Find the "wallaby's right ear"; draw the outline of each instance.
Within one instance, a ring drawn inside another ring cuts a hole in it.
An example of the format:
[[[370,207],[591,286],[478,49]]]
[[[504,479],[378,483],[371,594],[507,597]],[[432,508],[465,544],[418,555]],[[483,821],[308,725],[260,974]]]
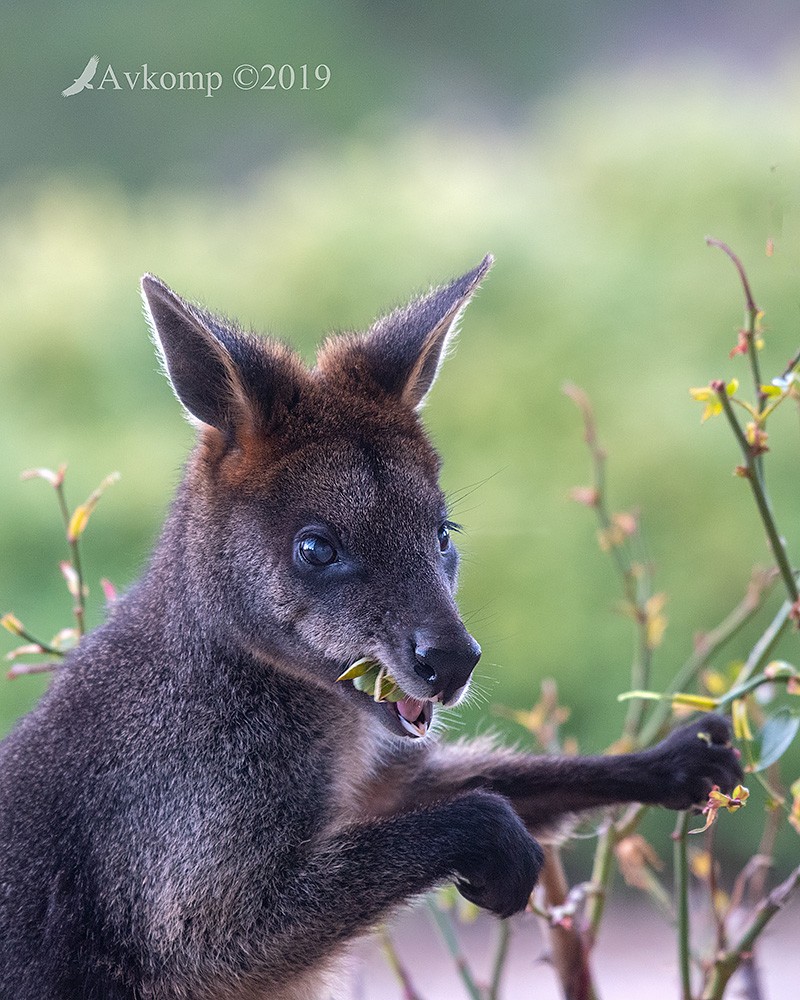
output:
[[[209,425],[229,434],[247,401],[233,359],[220,338],[220,331],[211,318],[185,302],[166,285],[153,275],[147,274],[142,278],[141,286],[147,319],[165,371],[177,397],[184,407],[192,423]]]

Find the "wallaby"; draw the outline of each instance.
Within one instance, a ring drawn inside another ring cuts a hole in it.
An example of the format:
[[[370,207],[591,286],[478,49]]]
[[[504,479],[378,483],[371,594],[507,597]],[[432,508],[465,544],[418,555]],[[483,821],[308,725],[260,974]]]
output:
[[[481,650],[460,619],[454,600],[457,562],[445,500],[437,481],[440,462],[420,423],[419,409],[438,372],[461,312],[492,263],[489,257],[467,274],[380,319],[365,333],[326,340],[312,369],[282,344],[251,335],[181,299],[154,276],[141,283],[153,335],[176,395],[198,429],[198,442],[145,575],[116,605],[108,620],[70,653],[41,702],[4,741],[0,758],[0,996],[5,1000],[315,1000],[337,993],[337,964],[351,941],[410,898],[449,880],[469,899],[504,918],[524,908],[543,861],[534,833],[551,831],[566,813],[633,800],[681,809],[703,802],[713,783],[729,790],[742,775],[725,721],[712,715],[675,731],[655,748],[626,755],[560,759],[435,740],[436,714],[463,698]],[[365,656],[386,668],[400,690],[394,700],[378,701],[339,675]]]

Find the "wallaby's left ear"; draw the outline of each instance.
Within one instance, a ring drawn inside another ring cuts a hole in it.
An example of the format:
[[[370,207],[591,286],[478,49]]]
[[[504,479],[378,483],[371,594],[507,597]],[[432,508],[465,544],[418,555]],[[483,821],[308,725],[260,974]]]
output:
[[[321,367],[328,368],[331,362],[342,367],[353,361],[382,390],[412,408],[418,408],[433,384],[448,346],[455,333],[460,315],[493,262],[493,257],[488,254],[478,266],[463,276],[378,320],[364,336],[356,338],[339,338],[329,343],[318,360]]]

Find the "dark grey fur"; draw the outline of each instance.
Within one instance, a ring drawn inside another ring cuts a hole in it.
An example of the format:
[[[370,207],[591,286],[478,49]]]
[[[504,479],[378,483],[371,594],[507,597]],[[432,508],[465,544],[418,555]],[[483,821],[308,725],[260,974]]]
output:
[[[0,751],[0,999],[5,1000],[296,1000],[329,996],[344,945],[409,898],[449,879],[478,904],[506,917],[523,908],[541,867],[542,853],[528,831],[548,829],[566,813],[614,802],[645,801],[680,809],[703,800],[712,782],[730,790],[740,773],[723,720],[711,717],[678,731],[653,750],[625,756],[560,760],[408,737],[395,710],[334,679],[355,658],[369,655],[386,664],[412,698],[456,702],[480,653],[455,607],[456,554],[447,537],[445,502],[437,483],[438,461],[416,412],[431,385],[458,315],[491,263],[489,257],[471,273],[377,322],[369,333],[331,339],[310,371],[285,347],[244,334],[183,301],[155,278],[142,283],[155,335],[176,392],[201,433],[149,569],[103,625],[72,653],[38,707],[15,728]]]

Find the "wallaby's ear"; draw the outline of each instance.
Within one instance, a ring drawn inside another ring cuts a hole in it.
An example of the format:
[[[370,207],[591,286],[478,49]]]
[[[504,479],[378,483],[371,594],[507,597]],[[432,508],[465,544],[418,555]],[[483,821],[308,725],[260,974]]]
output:
[[[433,384],[456,330],[460,315],[493,262],[493,257],[488,254],[478,266],[463,276],[378,320],[364,336],[338,338],[328,341],[318,359],[319,367],[328,372],[334,369],[362,373],[388,395],[396,397],[411,408],[418,408]]]
[[[227,441],[245,449],[256,437],[262,439],[279,431],[290,412],[298,403],[308,379],[307,370],[298,356],[280,342],[246,333],[182,299],[159,279],[147,273],[141,284],[147,318],[166,373],[191,422],[200,427],[212,427],[223,433]]]
[[[147,274],[142,279],[141,285],[146,315],[166,373],[177,397],[184,407],[191,422],[210,425],[224,432],[231,432],[236,405],[243,403],[243,392],[233,359],[212,326],[210,318],[185,302],[165,284],[153,275]]]
[[[375,377],[391,394],[399,394],[403,402],[413,408],[419,407],[436,379],[442,362],[456,332],[459,318],[483,278],[493,263],[493,257],[488,254],[478,266],[463,276],[377,321],[366,336],[364,346]]]

